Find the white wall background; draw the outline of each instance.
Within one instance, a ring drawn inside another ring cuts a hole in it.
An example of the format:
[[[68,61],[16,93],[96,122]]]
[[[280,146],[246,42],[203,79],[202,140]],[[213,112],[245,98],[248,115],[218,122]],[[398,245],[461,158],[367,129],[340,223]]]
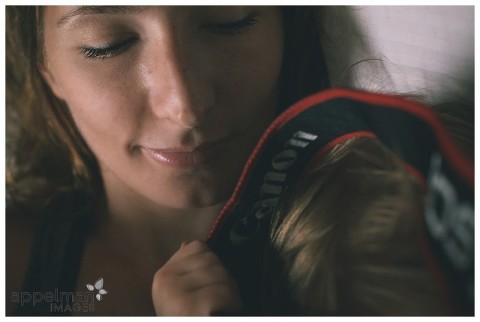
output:
[[[452,100],[466,100],[473,103],[474,97],[474,6],[353,6],[348,9],[351,21],[350,28],[341,40],[326,46],[326,53],[332,78],[340,85],[384,92],[418,93],[426,96],[432,104]],[[362,59],[377,59],[381,60],[358,64],[347,79],[340,79],[345,69]],[[334,30],[335,26],[329,26]]]

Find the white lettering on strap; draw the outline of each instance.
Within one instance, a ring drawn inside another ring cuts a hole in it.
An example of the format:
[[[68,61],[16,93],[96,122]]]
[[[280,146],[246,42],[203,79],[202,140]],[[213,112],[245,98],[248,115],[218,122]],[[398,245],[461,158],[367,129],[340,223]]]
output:
[[[441,172],[441,164],[442,160],[439,154],[434,154],[431,159],[431,163],[429,177],[429,194],[426,205],[426,220],[427,226],[432,236],[440,245],[449,260],[457,270],[463,272],[468,269],[473,260],[474,234],[474,214],[473,207],[469,204],[463,201],[459,201],[457,192],[454,187],[445,174]]]

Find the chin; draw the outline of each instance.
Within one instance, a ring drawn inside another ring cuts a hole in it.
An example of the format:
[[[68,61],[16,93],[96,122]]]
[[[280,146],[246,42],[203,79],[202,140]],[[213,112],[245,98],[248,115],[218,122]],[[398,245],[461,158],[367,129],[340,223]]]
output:
[[[217,207],[221,205],[228,200],[231,194],[222,193],[218,192],[218,193],[206,191],[196,191],[188,192],[184,190],[166,200],[163,204],[169,208],[178,209],[199,209],[206,208]]]
[[[170,190],[168,194],[164,194],[160,197],[172,208],[179,209],[196,209],[214,207],[218,206],[224,203],[230,198],[236,183],[237,175],[232,175],[230,171],[222,170],[219,166],[216,170],[224,174],[224,176],[212,175],[211,171],[207,172],[203,175],[184,177],[180,180],[172,183],[171,186],[175,190]]]

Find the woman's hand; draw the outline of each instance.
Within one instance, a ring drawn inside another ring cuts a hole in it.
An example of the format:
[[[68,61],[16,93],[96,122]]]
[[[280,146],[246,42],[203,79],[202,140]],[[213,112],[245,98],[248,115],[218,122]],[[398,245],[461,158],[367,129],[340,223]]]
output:
[[[197,240],[187,244],[183,243],[179,250],[171,257],[167,263],[156,272],[152,286],[152,296],[155,309],[157,315],[183,316],[187,315],[202,316],[230,314],[239,314],[241,307],[241,299],[235,282],[219,258],[209,248],[205,243]]]

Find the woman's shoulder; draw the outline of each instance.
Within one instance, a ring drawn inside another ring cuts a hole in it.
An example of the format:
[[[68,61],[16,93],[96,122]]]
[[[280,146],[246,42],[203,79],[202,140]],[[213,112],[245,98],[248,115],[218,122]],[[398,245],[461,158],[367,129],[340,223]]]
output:
[[[15,303],[12,298],[16,292],[20,292],[25,278],[34,241],[34,239],[39,221],[38,217],[20,211],[12,207],[7,207],[6,210],[6,296],[7,300],[6,307],[6,311],[7,315],[12,315],[15,307]]]

